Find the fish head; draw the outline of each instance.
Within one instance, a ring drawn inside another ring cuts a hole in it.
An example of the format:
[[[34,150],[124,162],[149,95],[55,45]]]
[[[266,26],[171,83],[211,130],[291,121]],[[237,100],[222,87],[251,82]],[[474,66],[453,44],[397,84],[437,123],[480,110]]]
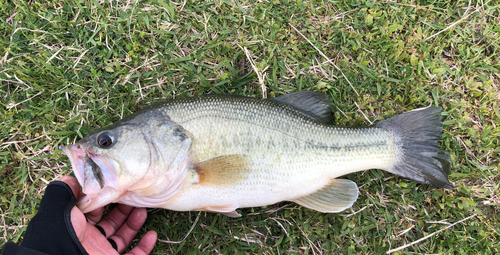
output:
[[[78,207],[85,213],[111,203],[126,201],[126,204],[144,207],[150,205],[131,202],[125,198],[135,195],[146,196],[154,196],[161,192],[166,192],[171,184],[177,181],[183,171],[186,171],[189,158],[189,149],[191,140],[180,126],[170,121],[168,117],[151,114],[142,114],[119,122],[100,130],[94,131],[76,143],[63,148],[64,153],[69,157],[73,171],[82,188],[83,195],[78,198]]]

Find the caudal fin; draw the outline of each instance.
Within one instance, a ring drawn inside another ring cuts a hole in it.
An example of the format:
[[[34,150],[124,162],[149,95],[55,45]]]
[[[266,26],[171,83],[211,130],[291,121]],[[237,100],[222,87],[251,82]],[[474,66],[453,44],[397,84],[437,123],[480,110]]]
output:
[[[439,149],[438,141],[442,132],[441,112],[441,108],[433,106],[421,108],[401,114],[380,122],[375,125],[391,132],[399,138],[399,144],[398,161],[391,168],[386,170],[394,174],[419,182],[432,185],[437,187],[452,188],[454,187],[448,180],[451,162],[449,154],[446,151]]]

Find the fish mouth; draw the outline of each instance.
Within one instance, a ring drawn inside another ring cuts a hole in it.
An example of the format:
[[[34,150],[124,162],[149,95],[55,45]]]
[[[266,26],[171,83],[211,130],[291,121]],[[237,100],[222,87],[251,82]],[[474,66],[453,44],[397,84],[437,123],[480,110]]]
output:
[[[79,194],[77,205],[80,210],[84,213],[89,212],[104,206],[110,203],[116,202],[120,197],[121,194],[118,190],[117,174],[120,169],[120,165],[111,156],[104,154],[96,154],[88,150],[85,144],[74,144],[63,147],[63,150],[70,160],[73,171],[82,189],[83,194]]]
[[[101,155],[97,155],[89,151],[78,143],[73,145],[65,146],[63,150],[70,160],[73,171],[82,188],[83,193],[89,195],[99,193],[105,186],[109,186],[115,188],[115,184],[106,178],[113,172],[116,172],[113,162]]]

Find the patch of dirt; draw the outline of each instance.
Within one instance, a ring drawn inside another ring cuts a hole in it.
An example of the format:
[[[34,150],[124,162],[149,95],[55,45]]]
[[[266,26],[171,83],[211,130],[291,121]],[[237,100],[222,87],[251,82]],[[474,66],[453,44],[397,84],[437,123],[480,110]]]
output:
[[[1,171],[0,176],[5,177],[9,176],[12,172],[14,170],[12,166],[8,165],[6,168]]]

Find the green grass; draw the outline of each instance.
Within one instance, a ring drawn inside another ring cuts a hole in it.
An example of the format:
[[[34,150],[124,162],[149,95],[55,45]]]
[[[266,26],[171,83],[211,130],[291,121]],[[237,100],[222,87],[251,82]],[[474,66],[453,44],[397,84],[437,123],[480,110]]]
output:
[[[360,186],[360,197],[352,208],[340,214],[322,214],[287,202],[260,208],[240,209],[243,217],[234,219],[216,214],[152,209],[144,229],[155,229],[162,240],[183,241],[179,243],[157,243],[153,254],[198,253],[333,254],[380,254],[412,242],[417,243],[399,252],[403,254],[500,254],[500,187],[499,161],[500,155],[500,3],[496,0],[489,1],[401,0],[396,2],[362,1],[191,1],[113,1],[91,0],[10,1],[0,0],[0,217],[0,246],[7,240],[20,242],[30,218],[35,214],[47,182],[70,173],[69,160],[57,147],[75,142],[94,129],[107,125],[146,106],[166,99],[212,93],[227,93],[259,97],[264,95],[257,73],[261,76],[268,97],[301,90],[314,90],[326,93],[335,105],[335,125],[362,126],[416,108],[433,104],[443,107],[444,131],[441,144],[452,156],[452,171],[450,178],[457,188],[450,190],[439,189],[399,178],[378,169],[349,175]],[[474,214],[476,216],[423,240],[417,240]],[[291,26],[296,28],[343,72],[338,70]],[[256,73],[248,60],[244,47],[255,63]]]

